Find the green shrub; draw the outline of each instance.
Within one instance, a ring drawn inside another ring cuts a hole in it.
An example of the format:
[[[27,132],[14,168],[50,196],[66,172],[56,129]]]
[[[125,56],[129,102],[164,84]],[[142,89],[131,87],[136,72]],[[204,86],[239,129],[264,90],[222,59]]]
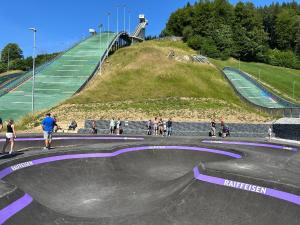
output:
[[[298,57],[291,51],[281,51],[277,49],[273,49],[275,50],[269,50],[267,53],[267,57],[268,63],[272,65],[290,68],[300,69],[300,61]]]
[[[205,38],[198,35],[197,35],[190,37],[188,40],[188,45],[192,48],[196,50],[200,50],[201,54],[210,57],[215,58],[219,58],[221,55],[215,43],[212,39],[208,38]]]
[[[39,126],[41,122],[42,118],[42,113],[39,112],[34,114],[30,113],[26,115],[16,124],[16,128],[19,130],[25,130],[33,128]]]
[[[183,30],[182,34],[183,32],[183,40],[186,41],[191,37],[193,36],[193,28],[190,26],[186,26]]]
[[[24,60],[22,59],[16,59],[12,61],[10,65],[10,69],[13,70],[26,70],[26,66]]]
[[[6,63],[0,62],[0,73],[2,73],[6,71],[7,69],[7,64]]]
[[[202,41],[202,37],[198,35],[196,35],[191,37],[190,37],[187,42],[188,46],[195,50],[200,50]]]

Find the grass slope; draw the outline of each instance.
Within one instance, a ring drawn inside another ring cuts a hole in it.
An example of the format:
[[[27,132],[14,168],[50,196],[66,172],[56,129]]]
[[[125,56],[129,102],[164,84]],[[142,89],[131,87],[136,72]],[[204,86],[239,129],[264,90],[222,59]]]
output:
[[[177,56],[182,56],[196,54],[182,42],[160,41],[148,41],[130,47],[121,49],[111,56],[104,66],[102,75],[98,74],[83,91],[53,110],[61,120],[69,120],[74,118],[80,121],[88,118],[97,119],[108,119],[113,116],[122,118],[142,120],[156,116],[161,116],[165,118],[171,117],[178,121],[208,121],[213,115],[218,118],[223,117],[228,121],[235,122],[247,121],[248,122],[260,122],[271,119],[265,115],[251,108],[244,103],[235,95],[234,91],[214,66],[203,64],[173,60],[168,59],[168,54],[172,49]]]
[[[1,77],[13,74],[21,73],[24,71],[20,70],[12,70],[7,72],[1,73],[0,72],[0,77]]]
[[[288,100],[299,103],[300,105],[300,70],[291,69],[280,67],[273,66],[265,64],[260,63],[248,62],[240,62],[240,69],[250,74],[255,78],[261,82],[265,87]],[[230,59],[225,61],[210,59],[215,65],[221,69],[226,66],[234,67],[239,68],[239,61],[234,59]],[[295,80],[295,99],[293,99],[293,84]],[[259,77],[259,72],[260,74],[260,80]]]

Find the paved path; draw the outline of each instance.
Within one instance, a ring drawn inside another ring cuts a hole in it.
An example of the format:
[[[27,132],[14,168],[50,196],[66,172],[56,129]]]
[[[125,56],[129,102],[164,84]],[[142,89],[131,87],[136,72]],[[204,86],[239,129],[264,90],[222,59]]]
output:
[[[259,139],[244,140],[236,139],[202,139],[189,137],[181,138],[140,137],[104,136],[56,136],[55,145],[63,146],[49,151],[40,151],[42,142],[38,136],[21,138],[17,144],[18,148],[34,147],[23,154],[0,158],[0,224],[9,224],[80,225],[85,224],[94,225],[98,224],[125,225],[139,224],[148,225],[168,225],[172,224],[189,225],[252,225],[281,224],[298,225],[300,218],[300,198],[299,147],[263,142]]]

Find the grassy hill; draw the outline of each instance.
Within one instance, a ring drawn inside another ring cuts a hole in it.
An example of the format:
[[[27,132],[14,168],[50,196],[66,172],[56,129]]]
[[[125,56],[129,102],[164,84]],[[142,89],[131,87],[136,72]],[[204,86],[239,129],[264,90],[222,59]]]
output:
[[[2,73],[0,73],[0,77],[1,77],[13,74],[21,73],[24,71],[20,70],[10,70],[10,71]]]
[[[226,66],[238,68],[240,65],[240,69],[250,74],[254,77],[270,90],[283,97],[289,100],[300,104],[300,70],[291,69],[264,64],[260,63],[248,62],[240,62],[239,66],[239,61],[231,58],[231,59],[225,61],[210,59],[212,63],[216,65],[221,69]],[[295,80],[295,97],[293,100],[293,84]]]
[[[86,119],[108,119],[113,116],[131,120],[143,120],[158,116],[165,118],[171,117],[178,121],[207,121],[214,116],[217,118],[224,117],[225,121],[238,122],[260,122],[270,120],[267,115],[249,107],[236,96],[233,90],[219,72],[213,65],[194,63],[184,59],[189,55],[196,53],[181,42],[161,41],[155,41],[149,41],[126,48],[121,49],[111,56],[105,64],[102,71],[102,75],[98,74],[82,92],[67,101],[63,104],[53,109],[61,121],[68,121],[73,118],[80,122]],[[169,52],[174,50],[176,59],[168,59]]]

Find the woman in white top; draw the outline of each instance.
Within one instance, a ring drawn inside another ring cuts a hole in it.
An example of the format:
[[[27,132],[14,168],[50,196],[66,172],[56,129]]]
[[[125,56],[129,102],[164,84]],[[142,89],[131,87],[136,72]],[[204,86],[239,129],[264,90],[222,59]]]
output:
[[[6,141],[4,145],[2,150],[2,154],[5,154],[6,147],[7,147],[10,142],[10,149],[9,154],[12,154],[14,146],[14,139],[16,138],[16,134],[14,126],[14,122],[11,118],[8,122],[7,127],[6,137]]]

